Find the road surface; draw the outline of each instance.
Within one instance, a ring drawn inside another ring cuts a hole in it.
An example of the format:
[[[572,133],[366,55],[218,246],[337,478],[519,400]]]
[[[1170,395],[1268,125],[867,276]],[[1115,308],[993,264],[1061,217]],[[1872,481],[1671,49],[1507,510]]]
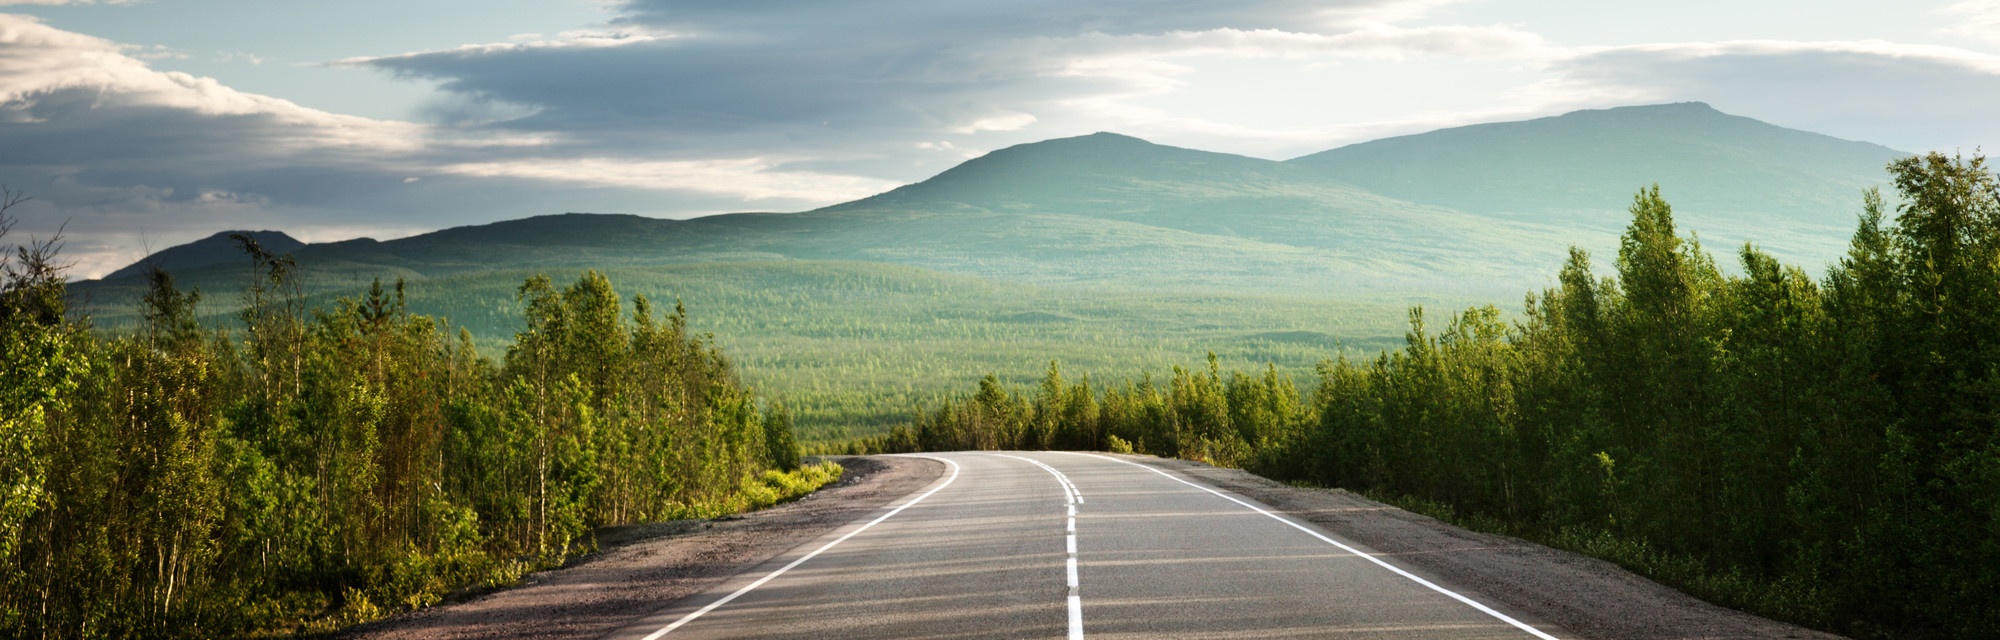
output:
[[[1436,580],[1306,522],[1273,514],[1261,505],[1170,472],[1107,456],[1047,452],[925,454],[951,466],[941,479],[890,506],[776,557],[710,590],[676,602],[606,637],[624,640],[696,638],[1568,638],[1570,633],[1485,601],[1474,590]]]

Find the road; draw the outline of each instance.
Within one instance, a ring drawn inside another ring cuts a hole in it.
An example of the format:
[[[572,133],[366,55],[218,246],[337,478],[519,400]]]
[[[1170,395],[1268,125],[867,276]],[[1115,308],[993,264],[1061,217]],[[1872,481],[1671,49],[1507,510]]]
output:
[[[1166,471],[1106,456],[1047,452],[925,454],[952,467],[941,479],[889,507],[770,560],[706,592],[681,600],[606,637],[627,640],[694,638],[1545,638],[1572,637],[1563,630],[1493,606],[1467,587],[1440,582],[1308,523],[1272,513],[1262,505]]]

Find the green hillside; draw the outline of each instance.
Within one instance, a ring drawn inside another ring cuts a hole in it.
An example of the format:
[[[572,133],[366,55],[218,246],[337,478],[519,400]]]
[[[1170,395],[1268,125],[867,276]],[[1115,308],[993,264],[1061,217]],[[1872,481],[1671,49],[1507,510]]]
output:
[[[483,349],[499,350],[513,334],[514,288],[532,272],[567,279],[586,269],[608,270],[626,291],[689,304],[694,329],[713,332],[767,396],[792,400],[808,433],[828,437],[867,432],[904,417],[914,402],[957,390],[986,372],[1033,376],[1049,353],[1092,371],[1156,371],[1215,352],[1232,366],[1274,362],[1297,377],[1340,348],[1369,351],[1400,336],[1406,307],[1458,308],[1470,303],[1518,304],[1521,292],[1549,286],[1569,244],[1609,252],[1634,190],[1658,181],[1688,227],[1724,247],[1748,238],[1815,271],[1844,243],[1864,186],[1881,181],[1883,163],[1898,152],[1720,114],[1700,104],[1580,112],[1533,121],[1459,128],[1356,145],[1284,162],[1170,147],[1107,132],[997,149],[928,180],[873,197],[803,213],[742,213],[678,220],[599,214],[551,215],[456,228],[390,241],[359,239],[297,248],[303,291],[320,298],[363,290],[375,277],[409,280],[413,306],[472,330]],[[179,281],[207,291],[204,311],[216,319],[229,312],[248,277],[228,243],[214,238],[168,250]],[[141,280],[122,274],[74,286],[100,327],[113,330],[130,323]]]
[[[1781,257],[1815,267],[1827,265],[1844,250],[1864,188],[1885,185],[1885,163],[1910,154],[1872,143],[1849,141],[1727,114],[1699,102],[1582,111],[1526,121],[1474,125],[1354,144],[1290,160],[1286,164],[1390,197],[1504,219],[1533,222],[1613,234],[1627,222],[1624,212],[1636,187],[1658,182],[1684,224],[1725,249],[1751,240]]]
[[[153,267],[175,272],[217,265],[234,265],[246,268],[252,263],[237,247],[230,234],[242,234],[254,239],[268,250],[278,253],[288,253],[304,248],[306,244],[278,231],[226,231],[216,233],[200,240],[158,251],[135,263],[108,274],[105,279],[110,280],[141,277]]]
[[[1401,301],[1237,295],[1148,294],[1116,290],[1022,285],[881,263],[797,261],[763,262],[742,261],[611,267],[606,271],[622,295],[685,303],[692,331],[710,334],[736,360],[745,379],[765,396],[791,404],[806,441],[835,440],[874,433],[907,416],[920,403],[934,403],[988,373],[1001,372],[1010,382],[1028,384],[1044,369],[1051,353],[1067,366],[1102,371],[1167,373],[1171,365],[1199,361],[1213,350],[1225,364],[1247,368],[1272,363],[1301,381],[1310,379],[1316,363],[1339,352],[1370,353],[1400,341]],[[408,281],[411,311],[444,317],[474,333],[480,350],[497,357],[520,326],[514,294],[526,277],[544,271],[559,281],[575,280],[577,268],[475,270]],[[203,310],[215,322],[231,312],[246,275],[212,270],[193,272],[206,296]],[[138,295],[139,281],[79,283],[99,300]],[[366,288],[367,282],[342,283],[317,275],[315,302]],[[94,318],[100,327],[115,328],[135,321],[122,308],[99,304]],[[1467,301],[1450,299],[1437,306],[1455,306]]]
[[[992,220],[1000,233],[970,247],[951,246],[951,255],[1039,254],[1033,263],[995,273],[1005,259],[989,260],[988,274],[1054,283],[1078,277],[1046,272],[1051,257],[1088,273],[1094,267],[1112,271],[1089,280],[1108,284],[1305,294],[1440,293],[1491,296],[1511,291],[1496,284],[1533,281],[1561,256],[1561,247],[1545,240],[1565,235],[1564,228],[1471,214],[1384,197],[1280,162],[1157,145],[1128,136],[1102,133],[1008,147],[962,164],[931,179],[877,196],[813,212],[866,218],[951,216],[942,223]],[[897,262],[970,273],[959,265],[902,254]],[[1135,267],[1145,276],[1125,282]]]

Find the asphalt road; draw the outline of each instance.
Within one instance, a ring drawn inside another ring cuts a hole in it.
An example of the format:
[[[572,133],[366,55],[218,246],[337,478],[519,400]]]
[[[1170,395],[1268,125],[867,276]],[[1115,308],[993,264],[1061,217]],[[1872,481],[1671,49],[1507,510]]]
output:
[[[929,454],[953,467],[940,480],[883,510],[791,550],[710,590],[674,603],[607,638],[638,640],[669,638],[1417,638],[1567,638],[1569,633],[1484,603],[1474,588],[1438,581],[1302,521],[1271,514],[1266,507],[1175,474],[1108,457],[1063,452]]]

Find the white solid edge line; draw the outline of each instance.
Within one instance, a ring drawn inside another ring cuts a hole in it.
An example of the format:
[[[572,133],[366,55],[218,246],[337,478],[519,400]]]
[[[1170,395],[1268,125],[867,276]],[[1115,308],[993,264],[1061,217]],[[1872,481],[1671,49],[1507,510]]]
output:
[[[1432,590],[1447,596],[1544,640],[1559,640],[1553,636],[1517,620],[1469,598],[1444,588],[1369,554],[1327,537],[1300,524],[1211,488],[1197,484],[1144,464],[1100,455],[1075,452],[1056,452],[1092,457],[1135,466],[1210,493],[1250,509],[1308,534],[1320,540],[1365,559]]]
[[[951,474],[943,483],[919,496],[801,557],[746,586],[642,638],[642,640],[655,640],[680,627],[766,583],[838,544],[866,530],[950,485],[959,476],[959,465],[948,459],[929,456],[911,456],[941,461],[950,466]]]

